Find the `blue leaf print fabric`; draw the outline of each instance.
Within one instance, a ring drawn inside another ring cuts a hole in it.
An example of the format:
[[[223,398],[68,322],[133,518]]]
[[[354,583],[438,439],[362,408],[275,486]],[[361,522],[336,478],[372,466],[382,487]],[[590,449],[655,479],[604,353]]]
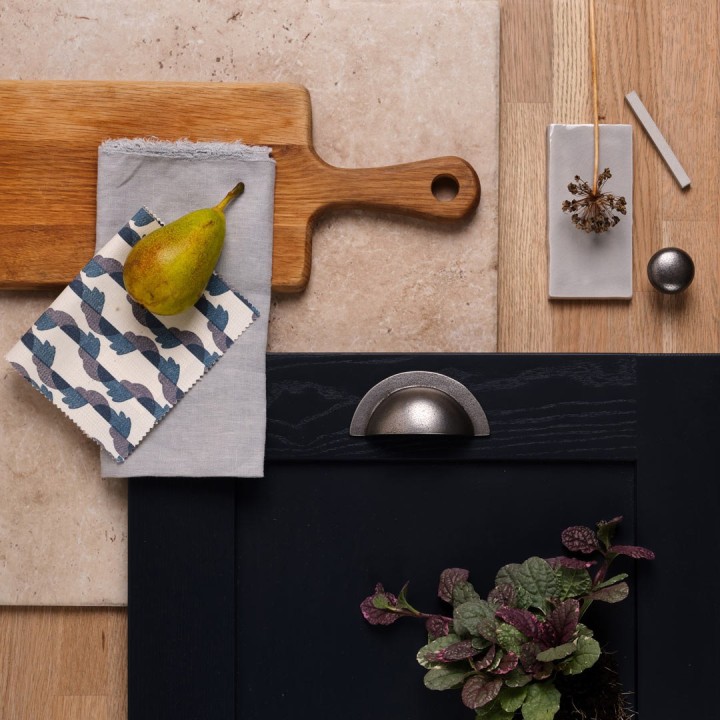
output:
[[[203,295],[195,306],[175,316],[155,316],[133,300],[124,289],[122,273],[123,264],[132,246],[146,235],[161,226],[160,221],[143,207],[84,267],[6,356],[14,369],[32,386],[58,407],[88,435],[103,447],[119,462],[123,462],[149,432],[223,355],[258,316],[257,309],[230,287],[214,273]]]

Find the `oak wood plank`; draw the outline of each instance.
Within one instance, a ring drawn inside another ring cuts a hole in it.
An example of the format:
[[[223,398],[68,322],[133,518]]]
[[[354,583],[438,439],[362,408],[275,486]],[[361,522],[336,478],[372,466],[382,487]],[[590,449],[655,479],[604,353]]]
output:
[[[520,107],[549,97],[551,110],[544,115],[548,122],[591,122],[588,17],[588,0],[556,0],[530,3],[536,16],[532,27],[512,2],[504,2],[501,48],[538,47],[534,27],[552,29],[552,74],[545,82],[531,64],[501,58],[501,128],[499,285],[498,290],[498,351],[637,352],[718,352],[720,216],[712,192],[720,182],[717,138],[720,134],[720,80],[717,59],[720,55],[720,10],[715,0],[691,0],[681,3],[670,0],[596,0],[601,122],[633,124],[634,132],[633,298],[630,302],[598,301],[547,301],[546,257],[545,133],[540,120],[533,125],[518,121]],[[672,244],[689,251],[696,264],[696,280],[685,294],[666,298],[653,290],[647,278],[647,263],[654,252]],[[636,89],[690,175],[693,187],[682,192],[623,100],[628,91]],[[535,173],[535,185],[528,187],[528,169]],[[548,82],[548,87],[532,87],[536,83]]]
[[[532,138],[545,137],[545,129],[552,116],[550,103],[508,103],[503,108],[501,116],[501,140],[500,155],[502,171],[499,180],[499,210],[500,216],[498,258],[498,350],[521,348],[528,352],[552,351],[552,306],[537,299],[547,297],[547,255],[545,235],[547,218],[544,206],[546,191],[544,179],[546,173],[544,152],[528,152],[528,146]]]
[[[58,696],[54,699],[52,713],[49,720],[109,720],[107,697],[101,696]]]
[[[503,100],[504,104],[517,103],[548,103],[552,101],[552,0],[502,0],[501,5],[501,31],[504,27],[508,32],[502,33],[501,44],[500,82],[503,90]]]
[[[51,720],[124,720],[127,716],[127,637],[126,610],[122,608],[42,608],[0,607],[0,717],[15,720],[35,720],[42,717]]]
[[[67,284],[92,256],[95,246],[95,209],[98,146],[107,138],[150,137],[171,140],[177,139],[235,141],[270,146],[277,165],[274,214],[273,290],[288,292],[301,292],[310,278],[312,226],[324,210],[337,207],[367,207],[439,221],[458,221],[473,213],[480,199],[480,183],[472,166],[457,157],[436,158],[394,167],[361,169],[334,168],[320,159],[313,149],[310,95],[302,86],[284,84],[34,81],[0,81],[0,202],[3,207],[32,208],[33,212],[8,213],[0,243],[0,289],[35,288]],[[454,177],[459,192],[451,199],[441,199],[432,192],[433,181],[440,176]],[[61,232],[72,225],[72,233]]]

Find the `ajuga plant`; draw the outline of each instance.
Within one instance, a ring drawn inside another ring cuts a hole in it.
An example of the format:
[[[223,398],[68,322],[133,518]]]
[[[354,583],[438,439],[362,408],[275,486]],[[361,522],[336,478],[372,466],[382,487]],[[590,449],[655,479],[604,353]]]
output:
[[[525,720],[552,720],[561,708],[562,692],[573,693],[572,678],[591,669],[601,657],[601,648],[592,631],[582,620],[593,602],[617,603],[628,596],[627,572],[610,576],[609,568],[618,555],[638,559],[654,559],[654,553],[644,547],[613,544],[615,531],[622,518],[617,517],[609,521],[597,522],[596,530],[583,526],[569,527],[562,532],[561,540],[565,548],[575,555],[550,558],[531,557],[523,562],[505,565],[497,573],[494,586],[485,599],[481,597],[469,581],[469,571],[457,568],[445,569],[440,576],[438,596],[453,608],[450,615],[420,612],[408,602],[406,583],[397,596],[386,591],[381,584],[360,604],[363,617],[372,625],[390,625],[404,616],[424,620],[429,640],[417,653],[417,661],[425,669],[424,684],[430,690],[460,690],[463,703],[476,713],[476,720],[507,720],[521,716]],[[621,700],[611,717],[625,719],[625,703]],[[564,705],[577,708],[574,697],[567,697]],[[595,708],[589,717],[596,718]]]
[[[591,182],[586,182],[576,175],[573,182],[568,185],[568,189],[575,199],[563,201],[562,212],[571,213],[571,220],[577,228],[588,233],[603,233],[615,226],[621,220],[618,214],[627,215],[626,198],[601,191],[603,186],[612,175],[608,167],[599,175],[599,122],[598,99],[597,64],[594,0],[589,0],[589,23],[593,101],[594,127],[594,155],[593,174]]]

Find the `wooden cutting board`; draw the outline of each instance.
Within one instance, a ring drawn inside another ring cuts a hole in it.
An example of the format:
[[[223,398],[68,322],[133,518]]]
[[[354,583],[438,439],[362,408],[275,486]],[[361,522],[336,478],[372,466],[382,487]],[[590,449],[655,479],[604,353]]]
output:
[[[0,83],[0,205],[3,209],[3,230],[0,242],[0,289],[33,289],[67,284],[92,255],[95,245],[95,213],[98,145],[106,139],[124,137],[188,138],[197,141],[234,141],[271,146],[277,164],[274,215],[273,290],[297,293],[305,288],[310,275],[312,226],[326,209],[370,207],[440,221],[457,221],[473,213],[480,199],[480,183],[470,164],[457,157],[442,157],[396,166],[367,169],[346,169],[330,166],[315,153],[312,142],[311,104],[308,90],[298,85],[276,84],[5,81]],[[458,194],[447,200],[447,187]]]

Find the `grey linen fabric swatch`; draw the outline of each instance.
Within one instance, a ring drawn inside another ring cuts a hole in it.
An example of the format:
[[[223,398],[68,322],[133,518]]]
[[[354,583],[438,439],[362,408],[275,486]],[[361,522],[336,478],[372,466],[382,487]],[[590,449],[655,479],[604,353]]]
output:
[[[216,205],[239,180],[245,183],[245,192],[226,209],[227,230],[224,249],[215,271],[259,311],[259,316],[212,369],[207,372],[172,411],[157,425],[124,463],[118,465],[101,450],[102,477],[180,476],[189,477],[263,477],[266,418],[265,366],[271,283],[275,162],[270,156],[270,148],[245,146],[239,143],[193,143],[189,141],[168,142],[149,139],[108,140],[100,146],[98,164],[96,249],[105,244],[141,207],[146,207],[165,224],[193,210]]]

